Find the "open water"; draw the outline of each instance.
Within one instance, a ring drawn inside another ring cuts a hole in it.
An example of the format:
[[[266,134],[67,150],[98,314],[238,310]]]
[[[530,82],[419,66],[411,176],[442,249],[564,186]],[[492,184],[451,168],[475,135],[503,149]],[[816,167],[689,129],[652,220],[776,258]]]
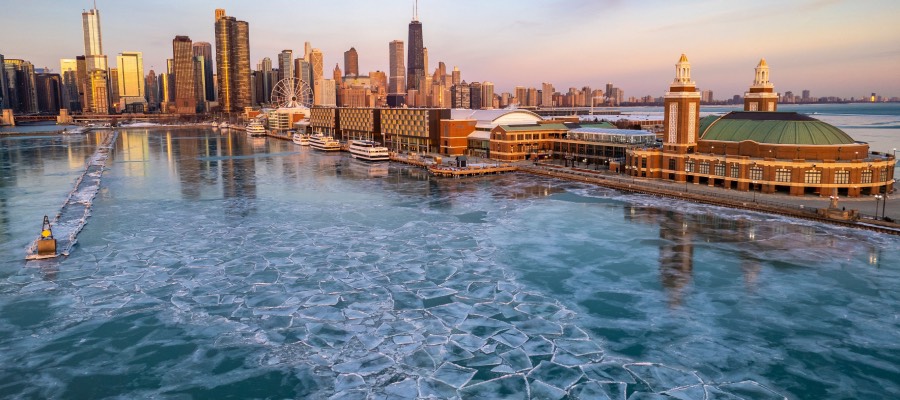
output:
[[[43,214],[55,214],[101,142],[103,133],[76,136],[7,136],[0,143],[0,397],[25,398],[565,398],[801,398],[897,398],[900,391],[900,238],[773,216],[627,194],[576,183],[517,174],[460,180],[430,178],[421,170],[396,164],[365,165],[338,154],[323,154],[285,142],[204,129],[121,130],[91,207],[91,216],[68,259],[24,263],[24,250],[37,234]]]

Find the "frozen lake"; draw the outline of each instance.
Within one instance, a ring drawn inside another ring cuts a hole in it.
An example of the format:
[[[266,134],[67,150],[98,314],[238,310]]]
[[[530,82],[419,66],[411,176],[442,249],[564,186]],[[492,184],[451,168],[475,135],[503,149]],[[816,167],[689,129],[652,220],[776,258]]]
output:
[[[93,204],[92,214],[69,258],[52,262],[24,263],[24,249],[37,235],[43,214],[55,214],[101,140],[100,135],[0,137],[0,397],[49,398],[474,398],[678,398],[682,399],[881,398],[900,397],[900,238],[773,216],[620,193],[587,185],[517,174],[466,179],[434,179],[421,170],[395,164],[370,165],[274,139],[251,139],[202,129],[121,130]]]

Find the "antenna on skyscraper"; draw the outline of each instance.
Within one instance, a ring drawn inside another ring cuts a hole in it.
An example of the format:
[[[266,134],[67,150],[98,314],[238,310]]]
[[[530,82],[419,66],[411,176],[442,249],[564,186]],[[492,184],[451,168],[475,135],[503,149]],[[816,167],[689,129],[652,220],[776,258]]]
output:
[[[418,0],[415,0],[414,9],[414,21],[418,21]]]

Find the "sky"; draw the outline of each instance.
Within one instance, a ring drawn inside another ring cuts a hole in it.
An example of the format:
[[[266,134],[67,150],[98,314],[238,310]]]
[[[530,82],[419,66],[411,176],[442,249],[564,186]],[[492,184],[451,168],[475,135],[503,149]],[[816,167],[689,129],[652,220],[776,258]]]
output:
[[[700,89],[712,89],[717,100],[745,92],[753,80],[755,65],[764,57],[771,68],[771,79],[777,92],[811,90],[813,96],[863,97],[873,92],[889,97],[900,95],[900,0],[768,0],[746,1],[687,0],[419,0],[419,15],[429,56],[429,74],[444,60],[449,70],[457,65],[466,81],[493,81],[497,92],[512,91],[515,86],[539,87],[549,81],[561,93],[572,87],[602,88],[609,82],[624,90],[626,96],[662,96],[674,78],[674,65],[683,52],[692,61],[692,78]],[[165,70],[165,60],[172,57],[172,40],[177,34],[214,44],[214,9],[225,8],[227,15],[250,22],[251,68],[265,56],[276,62],[279,51],[291,48],[296,58],[307,41],[324,52],[326,78],[338,62],[343,70],[343,52],[354,46],[359,53],[360,73],[388,70],[388,42],[407,39],[407,29],[413,13],[413,0],[176,0],[126,1],[98,0],[104,51],[115,66],[115,56],[122,51],[143,51],[145,72]],[[0,55],[29,60],[36,66],[59,71],[59,59],[85,54],[80,12],[93,6],[90,0],[0,0]]]

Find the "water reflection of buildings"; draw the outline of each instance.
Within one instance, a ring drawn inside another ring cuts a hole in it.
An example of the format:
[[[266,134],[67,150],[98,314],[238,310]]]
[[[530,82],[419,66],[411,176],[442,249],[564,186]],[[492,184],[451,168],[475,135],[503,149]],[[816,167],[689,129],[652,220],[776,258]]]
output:
[[[693,278],[695,247],[698,243],[734,243],[740,246],[735,252],[740,261],[740,267],[746,289],[751,292],[756,290],[763,265],[766,261],[763,254],[781,251],[789,252],[799,250],[814,252],[818,249],[825,255],[838,246],[841,238],[831,235],[823,235],[818,227],[785,223],[761,224],[757,221],[739,218],[726,218],[713,213],[691,214],[669,209],[631,206],[624,208],[625,220],[651,225],[659,225],[659,261],[660,281],[669,298],[669,306],[676,307],[682,303]],[[881,250],[872,245],[869,249],[869,264],[878,265]],[[783,238],[791,238],[787,243]]]

